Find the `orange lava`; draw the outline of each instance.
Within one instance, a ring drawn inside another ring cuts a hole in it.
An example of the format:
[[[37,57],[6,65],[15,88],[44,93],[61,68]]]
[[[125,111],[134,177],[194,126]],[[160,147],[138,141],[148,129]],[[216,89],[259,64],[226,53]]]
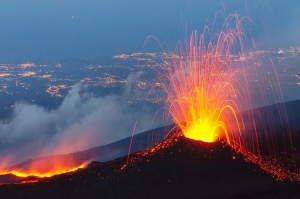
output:
[[[19,177],[26,177],[30,176],[41,177],[50,177],[59,174],[75,171],[78,169],[83,168],[87,165],[88,161],[76,161],[70,156],[66,155],[62,155],[60,156],[53,156],[35,159],[28,163],[27,162],[19,164],[9,168],[0,170],[0,175],[11,174],[15,175]]]
[[[283,98],[277,73],[274,66],[273,78],[277,81],[273,82],[265,75],[260,73],[256,67],[261,65],[252,60],[259,60],[258,53],[255,59],[246,56],[243,43],[247,38],[243,32],[242,21],[249,18],[241,18],[238,14],[228,15],[220,32],[212,34],[209,40],[205,37],[209,30],[205,28],[204,33],[199,36],[195,30],[186,45],[179,43],[177,50],[172,57],[170,66],[165,73],[159,75],[163,88],[167,94],[167,109],[173,120],[187,138],[208,142],[214,142],[219,138],[224,139],[236,151],[243,154],[247,160],[259,165],[265,170],[275,176],[280,180],[286,179],[295,180],[300,180],[300,170],[295,163],[292,137],[288,128],[288,118],[285,111],[284,105],[277,105],[276,111],[267,108],[253,109],[253,99],[251,89],[255,88],[260,92],[261,100],[266,106],[268,95],[266,91],[269,83],[273,90],[272,96],[282,102]],[[276,129],[277,123],[281,123],[281,129]],[[274,114],[280,117],[280,121],[275,119]],[[251,84],[255,81],[255,86],[251,88]],[[247,64],[253,61],[252,65]]]
[[[26,177],[30,176],[41,177],[49,177],[60,174],[70,172],[75,171],[79,169],[83,168],[87,165],[85,163],[76,167],[68,168],[63,168],[65,167],[59,168],[53,168],[53,170],[45,172],[40,172],[37,168],[35,171],[35,169],[27,171],[10,170],[0,171],[0,175],[11,174],[12,174],[19,177]]]
[[[241,119],[238,113],[240,109],[237,103],[238,98],[242,98],[239,88],[242,81],[246,82],[244,74],[242,72],[241,67],[235,69],[232,65],[233,61],[231,52],[233,49],[236,41],[240,36],[240,27],[238,26],[225,32],[221,32],[217,38],[216,46],[211,41],[206,47],[204,34],[200,35],[199,39],[196,31],[191,35],[187,51],[179,47],[179,54],[173,56],[172,67],[172,72],[160,78],[167,79],[164,89],[168,95],[168,109],[174,121],[179,127],[187,138],[209,142],[215,142],[223,133],[230,143],[228,132],[233,128],[228,125],[233,124],[236,131],[241,132]]]

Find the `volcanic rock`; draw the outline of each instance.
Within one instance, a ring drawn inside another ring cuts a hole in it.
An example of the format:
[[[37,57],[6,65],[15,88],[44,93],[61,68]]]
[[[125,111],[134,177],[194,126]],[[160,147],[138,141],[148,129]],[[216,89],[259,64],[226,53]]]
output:
[[[65,174],[59,175],[42,180],[36,183],[18,184],[8,184],[0,186],[0,195],[8,198],[99,198],[270,198],[284,196],[300,196],[299,183],[286,181],[278,181],[269,174],[264,171],[257,165],[246,161],[242,155],[237,153],[229,146],[221,140],[214,143],[206,143],[185,138],[179,131],[170,135],[161,142],[143,152],[139,152],[103,163],[94,163],[92,167]]]

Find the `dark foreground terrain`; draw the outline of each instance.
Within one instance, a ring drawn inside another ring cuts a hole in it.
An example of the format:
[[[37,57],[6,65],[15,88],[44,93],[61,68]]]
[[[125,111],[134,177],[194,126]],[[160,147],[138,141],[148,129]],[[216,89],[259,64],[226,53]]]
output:
[[[64,162],[64,166],[70,165],[76,166],[80,165],[84,162],[90,163],[92,161],[96,161],[105,162],[124,156],[128,154],[128,152],[133,153],[139,151],[143,151],[154,145],[160,141],[163,140],[166,135],[175,125],[170,125],[168,126],[162,127],[154,129],[141,133],[137,134],[132,137],[128,137],[118,141],[105,145],[94,147],[87,150],[76,152],[74,153],[57,155],[42,157],[28,160],[9,167],[4,169],[5,170],[12,171],[10,170],[20,171],[24,173],[28,173],[30,171],[31,165],[36,165],[35,169],[40,171],[44,171],[44,173],[51,172],[53,168],[57,162]],[[5,175],[0,175],[0,183],[18,183],[21,181],[26,181],[38,178],[33,176],[24,178],[18,177],[12,174],[7,174]],[[129,146],[131,147],[129,152]]]
[[[280,181],[263,170],[257,165],[246,160],[243,156],[221,141],[213,143],[205,143],[187,139],[178,132],[172,133],[162,141],[153,146],[151,146],[164,138],[164,133],[169,131],[173,126],[157,129],[134,136],[131,150],[132,154],[126,156],[131,138],[126,138],[114,143],[71,154],[62,155],[60,158],[71,156],[77,161],[88,160],[96,160],[104,162],[93,162],[85,169],[81,169],[71,173],[62,174],[49,178],[39,179],[35,177],[21,178],[11,175],[0,176],[0,182],[21,182],[27,180],[26,184],[0,184],[0,198],[19,198],[24,199],[39,198],[43,199],[52,198],[140,198],[207,198],[214,199],[218,198],[231,199],[249,198],[250,199],[287,198],[300,199],[300,182]],[[291,129],[296,160],[300,162],[300,100],[252,110],[254,115],[260,115],[264,118],[271,118],[274,122],[268,130],[275,131],[285,124],[280,122],[282,115],[277,114],[278,107],[283,107],[289,122],[288,127]],[[43,161],[46,165],[50,156],[21,163],[12,167],[26,168],[31,161]],[[257,123],[258,130],[264,124]],[[135,152],[144,149],[144,152]],[[247,113],[245,113],[245,119],[247,119]],[[31,183],[30,180],[36,181]]]
[[[178,133],[174,133],[158,144],[144,152],[139,152],[113,160],[104,163],[94,162],[87,168],[71,173],[59,175],[47,179],[43,179],[36,183],[16,184],[7,184],[0,186],[0,194],[1,198],[93,198],[300,198],[300,184],[296,182],[283,181],[277,181],[269,174],[260,169],[258,165],[245,161],[242,155],[236,153],[228,146],[221,141],[213,143],[205,143],[188,139]]]

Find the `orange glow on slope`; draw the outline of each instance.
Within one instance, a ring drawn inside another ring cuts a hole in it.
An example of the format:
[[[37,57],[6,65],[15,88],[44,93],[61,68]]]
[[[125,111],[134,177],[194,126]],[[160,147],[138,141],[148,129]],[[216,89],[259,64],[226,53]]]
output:
[[[76,167],[70,168],[63,167],[59,168],[53,168],[53,170],[49,171],[44,173],[39,171],[38,169],[34,170],[30,170],[26,172],[24,172],[16,170],[8,170],[4,172],[1,172],[0,170],[0,175],[11,174],[15,175],[19,177],[26,177],[30,176],[43,177],[50,177],[59,174],[75,171],[79,169],[83,168],[87,165],[84,163]]]
[[[14,166],[10,168],[0,170],[0,175],[11,174],[15,175],[19,177],[26,177],[30,176],[43,177],[50,177],[59,174],[75,171],[78,169],[83,168],[87,165],[88,161],[74,161],[72,157],[67,155],[63,155],[59,156],[53,156],[36,159],[29,163],[28,164],[24,163]]]

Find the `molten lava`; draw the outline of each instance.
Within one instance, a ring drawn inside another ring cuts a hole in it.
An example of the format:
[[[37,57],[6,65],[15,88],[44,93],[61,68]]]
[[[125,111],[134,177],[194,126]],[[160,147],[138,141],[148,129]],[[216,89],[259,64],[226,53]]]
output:
[[[249,18],[241,18],[238,14],[228,16],[220,33],[213,34],[208,42],[205,36],[208,31],[208,27],[199,37],[196,31],[192,33],[189,41],[185,47],[180,43],[176,52],[172,57],[170,67],[159,77],[162,82],[162,86],[167,94],[167,109],[173,120],[181,130],[185,137],[206,142],[215,142],[219,137],[225,140],[232,148],[246,156],[245,158],[259,165],[268,172],[282,179],[300,180],[299,170],[293,158],[294,149],[290,132],[288,128],[288,119],[283,105],[277,105],[277,110],[264,109],[254,110],[254,99],[251,89],[255,88],[260,92],[261,100],[266,107],[269,95],[266,90],[271,87],[273,92],[271,95],[279,101],[283,102],[278,75],[274,67],[275,83],[270,80],[256,68],[257,64],[253,60],[259,60],[258,55],[255,59],[248,57],[253,61],[252,65],[248,65],[248,58],[244,52],[244,42],[246,38],[241,25],[243,20]],[[279,130],[275,128],[278,124],[282,126]]]
[[[12,174],[19,177],[26,177],[30,176],[41,177],[49,177],[60,174],[65,173],[71,172],[85,167],[87,165],[84,163],[76,167],[70,168],[63,168],[65,167],[59,168],[53,168],[53,170],[45,172],[46,173],[39,171],[39,168],[26,171],[10,170],[0,171],[0,175],[11,174]]]
[[[72,156],[68,155],[63,155],[59,156],[52,156],[41,158],[36,159],[13,166],[9,168],[4,169],[0,169],[0,175],[11,174],[15,175],[19,177],[26,177],[30,176],[41,177],[50,177],[55,175],[74,171],[78,169],[83,168],[87,165],[87,161],[78,161],[74,160]]]
[[[186,54],[181,54],[174,56],[172,63],[172,72],[162,76],[161,79],[167,79],[164,89],[168,95],[168,109],[175,122],[180,128],[185,136],[189,138],[206,142],[214,142],[223,133],[229,143],[230,141],[228,133],[230,129],[234,129],[240,133],[242,124],[241,118],[238,114],[240,108],[237,101],[244,97],[239,90],[245,81],[245,77],[240,67],[234,68],[231,52],[234,46],[237,37],[240,37],[239,32],[239,26],[234,29],[229,29],[229,32],[221,32],[218,37],[216,46],[210,43],[204,48],[205,38],[202,34],[199,41],[197,39],[197,34],[195,31],[191,36],[188,49],[186,50],[179,49],[179,52],[186,52]],[[234,126],[230,127],[231,123]]]
[[[185,137],[196,140],[200,140],[206,142],[213,142],[216,140],[217,136],[217,134],[214,128],[213,129],[213,124],[210,123],[212,122],[208,120],[210,119],[204,119],[204,122],[203,120],[192,122],[192,124],[188,124],[186,128],[184,128],[184,133]]]

